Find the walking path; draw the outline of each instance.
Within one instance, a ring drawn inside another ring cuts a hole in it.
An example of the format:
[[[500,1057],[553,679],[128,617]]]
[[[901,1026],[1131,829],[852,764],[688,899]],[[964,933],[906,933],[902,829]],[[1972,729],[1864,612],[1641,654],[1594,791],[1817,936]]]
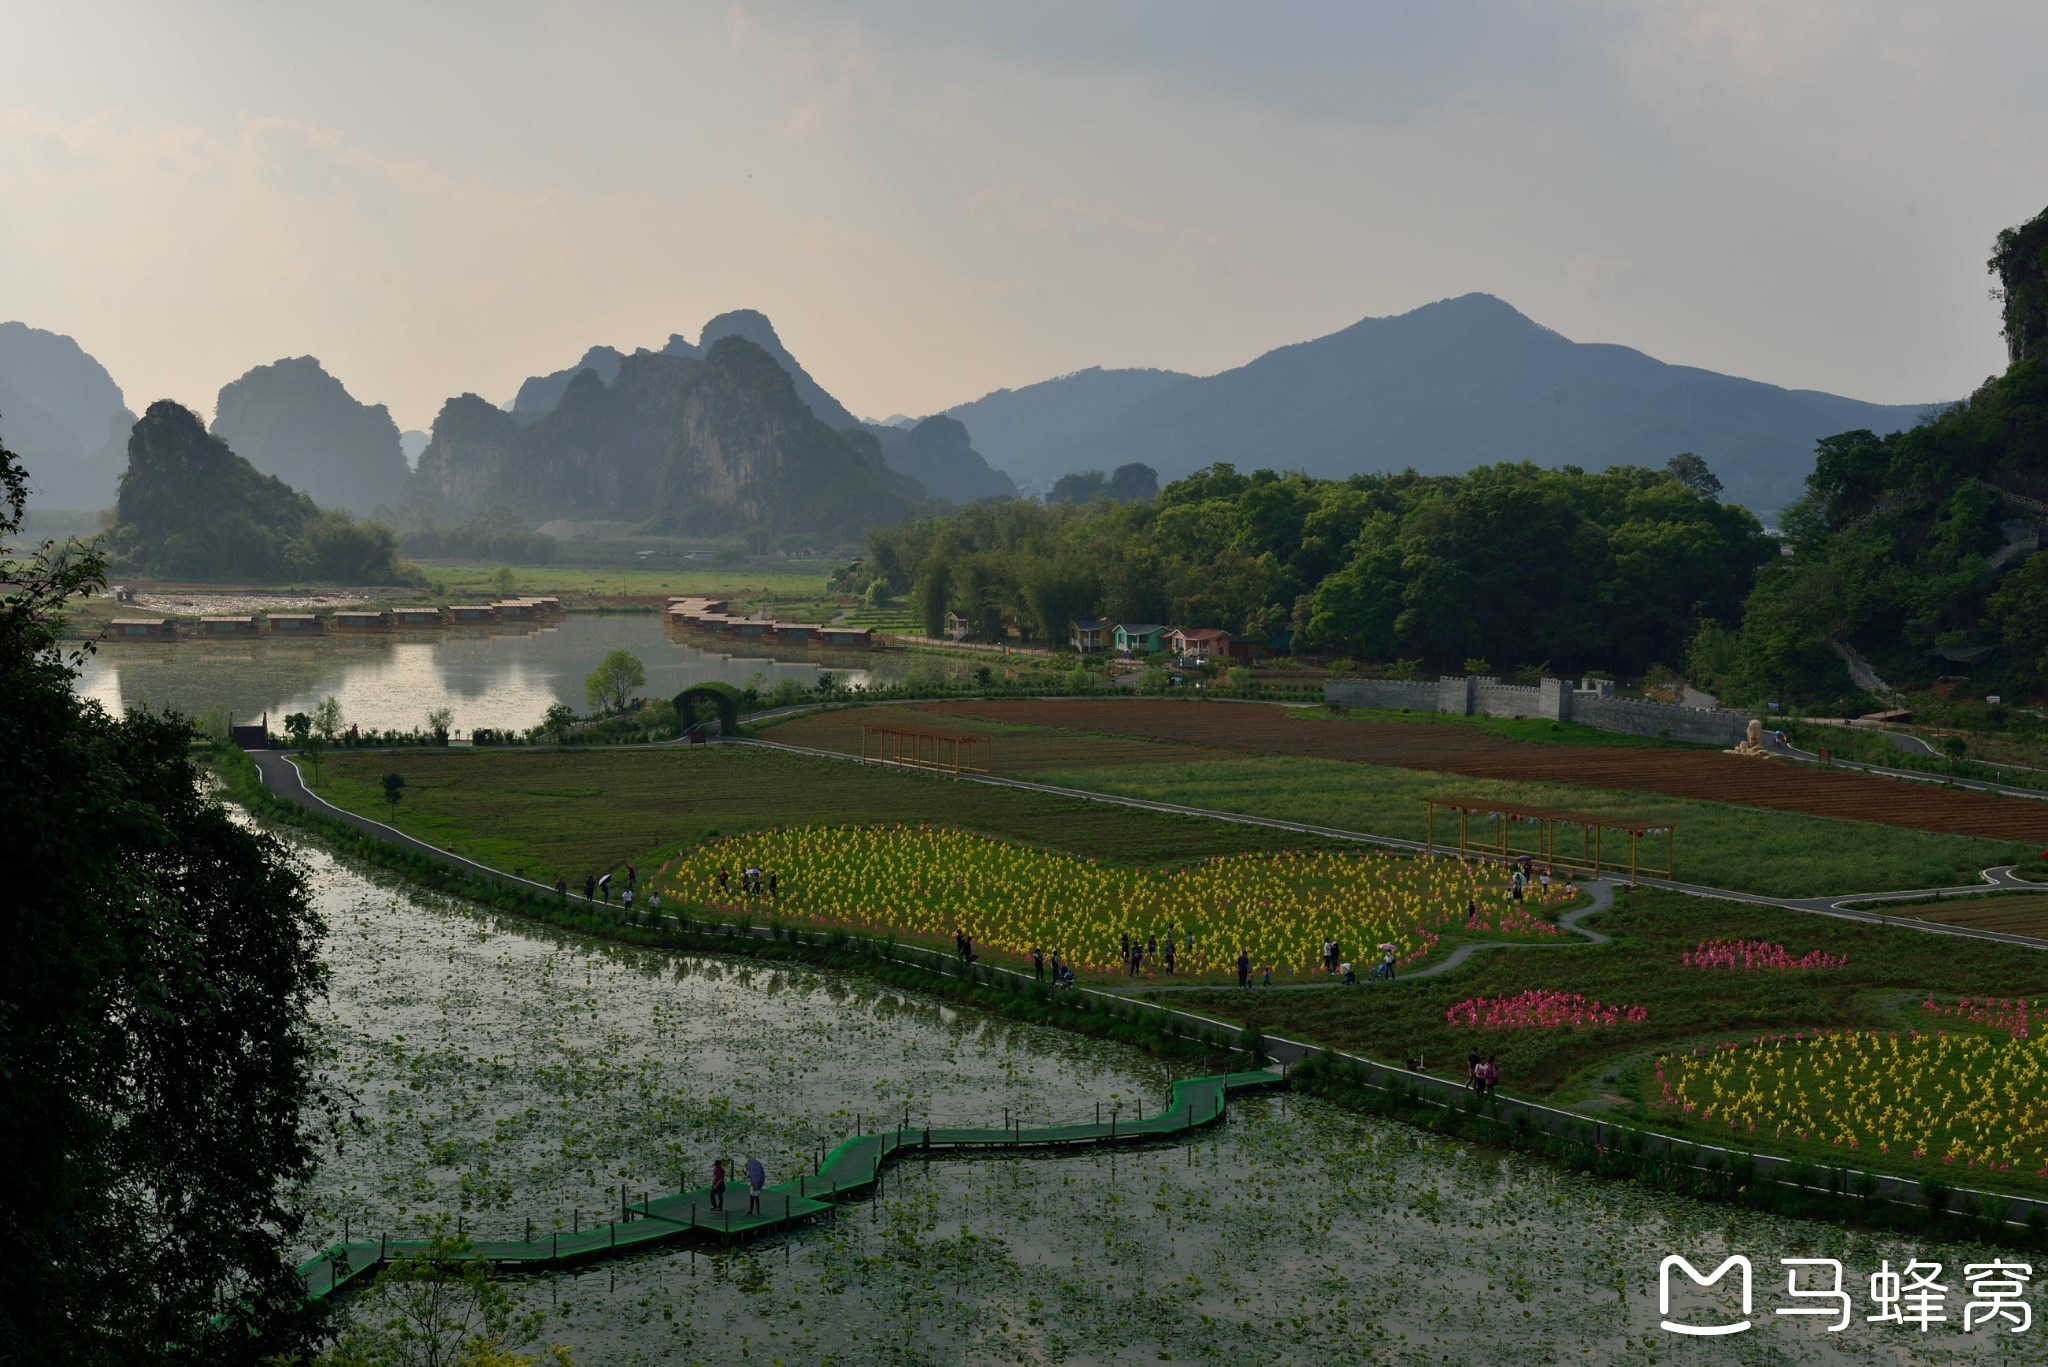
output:
[[[1984,940],[2036,949],[2048,949],[2048,940],[1887,916],[1882,913],[1851,908],[1845,904],[1858,902],[1927,900],[2012,889],[2048,890],[2015,877],[2011,865],[1984,871],[1979,884],[1876,893],[1856,893],[1805,899],[1779,898],[1672,880],[1638,877],[1638,884],[1694,895],[1889,926],[1902,926],[1926,933]],[[1309,824],[988,775],[960,774],[956,779],[1143,810],[1260,827],[1417,852],[1429,848],[1422,842]],[[750,738],[726,738],[719,743],[747,745],[854,763],[860,758],[841,752]]]
[[[1267,1056],[1284,1068],[1322,1055],[1351,1066],[1362,1085],[1388,1092],[1405,1092],[1430,1107],[1476,1109],[1501,1122],[1523,1121],[1544,1133],[1574,1137],[1592,1146],[1627,1145],[1682,1166],[1722,1173],[1738,1161],[1753,1165],[1757,1180],[1785,1182],[1804,1166],[1789,1158],[1705,1143],[1627,1123],[1617,1123],[1497,1092],[1478,1099],[1467,1091],[1463,1077],[1445,1077],[1291,1039],[1268,1036]],[[287,754],[251,751],[267,787],[281,797],[460,870],[482,881],[544,894],[555,890],[531,880],[496,870],[409,837],[385,825],[335,807],[309,791]],[[656,1241],[656,1231],[713,1233],[701,1215],[709,1193],[703,1189],[641,1206],[652,1228],[641,1230],[632,1219],[587,1235],[573,1231],[567,1244],[550,1234],[546,1266],[558,1258],[601,1256],[616,1247],[640,1247]],[[1030,975],[1007,967],[963,964],[934,950],[901,942],[882,946],[869,941],[868,948],[889,958],[914,961],[927,971],[976,983],[1029,991],[1039,986]],[[1148,1013],[1166,1031],[1210,1044],[1237,1031],[1237,1025],[1140,997],[1087,985],[1074,989],[1080,996],[1113,1001]],[[330,1248],[301,1268],[302,1278],[315,1295],[323,1278],[331,1291],[405,1246],[380,1240],[378,1244],[346,1243]],[[1330,835],[1342,839],[1414,849],[1411,842],[1025,783],[963,776],[982,781],[1066,794],[1079,798]],[[1918,1179],[1838,1168],[1842,1185],[1836,1189],[1913,1207],[1926,1199]],[[2019,1224],[2048,1215],[2048,1201],[1957,1187],[1948,1189],[1950,1199],[1967,1197],[2005,1223]],[[778,1221],[773,1207],[755,1224],[742,1220],[732,1228],[735,1235],[770,1229],[832,1209],[829,1200],[812,1209],[808,1178],[799,1178],[794,1200],[788,1198],[786,1182],[773,1190],[786,1201]],[[1063,1143],[1125,1142],[1125,1133],[1097,1135],[1092,1127],[1053,1127],[1057,1131],[1088,1131],[1024,1143],[1020,1130],[994,1131],[992,1140],[967,1138],[963,1145],[1056,1146]],[[734,939],[767,940],[776,937],[777,928],[664,915],[661,920],[684,931]],[[1184,1095],[1178,1083],[1169,1109],[1153,1119],[1154,1139],[1203,1125],[1201,1097]],[[1852,919],[1876,920],[1881,918],[1839,907],[1776,901],[1681,884],[1659,884],[1690,891]],[[2036,949],[2048,948],[2048,941],[1914,923],[1911,929],[2005,942]],[[908,1129],[873,1137],[881,1150],[870,1158],[869,1181],[874,1180],[881,1163],[910,1144]],[[476,1257],[521,1261],[515,1251],[526,1249],[525,1261],[538,1261],[536,1242],[479,1244]],[[1271,1074],[1231,1074],[1195,1082],[1221,1083],[1224,1094],[1240,1086],[1271,1085]],[[827,948],[843,935],[782,927],[782,937]],[[1591,915],[1597,906],[1576,911],[1572,928],[1590,941],[1608,938],[1576,925],[1576,918]],[[749,743],[849,760],[848,756],[756,741]],[[701,1205],[680,1223],[676,1217],[693,1198]],[[935,1142],[944,1133],[989,1135],[989,1131],[933,1131]],[[1219,1117],[1225,1104],[1219,1096],[1213,1103]],[[1588,885],[1598,898],[1600,884]],[[2009,878],[2009,869],[1991,872]]]
[[[1403,983],[1445,974],[1460,966],[1475,954],[1486,950],[1512,948],[1531,949],[1573,948],[1583,944],[1603,944],[1611,942],[1612,937],[1578,924],[1584,918],[1611,907],[1613,899],[1613,884],[1603,880],[1579,885],[1591,898],[1588,903],[1561,916],[1557,923],[1560,928],[1582,938],[1578,940],[1532,941],[1528,940],[1476,942],[1459,946],[1441,962],[1424,968],[1399,974],[1393,982]],[[1155,982],[1129,988],[1104,985],[1103,990],[1151,995],[1163,992],[1214,991],[1225,985],[1213,982],[1160,984]],[[1332,983],[1326,978],[1319,981],[1280,984],[1278,990],[1328,990]],[[1368,982],[1367,987],[1382,985]],[[1262,986],[1259,991],[1272,990]]]
[[[720,1247],[784,1230],[833,1212],[839,1202],[878,1187],[885,1165],[907,1154],[1043,1151],[1117,1144],[1145,1144],[1189,1135],[1225,1118],[1230,1093],[1277,1087],[1285,1082],[1280,1072],[1229,1073],[1174,1082],[1168,1107],[1154,1116],[1121,1122],[1113,1111],[1109,1121],[1026,1128],[1019,1122],[1002,1128],[904,1127],[858,1131],[821,1160],[814,1173],[764,1188],[759,1213],[750,1214],[744,1173],[736,1171],[716,1206],[709,1186],[631,1202],[622,1187],[618,1220],[534,1238],[530,1223],[525,1240],[474,1240],[463,1257],[521,1270],[549,1270],[685,1239],[716,1241]],[[297,1268],[308,1295],[316,1300],[347,1287],[399,1256],[430,1252],[429,1240],[380,1238],[336,1242]]]

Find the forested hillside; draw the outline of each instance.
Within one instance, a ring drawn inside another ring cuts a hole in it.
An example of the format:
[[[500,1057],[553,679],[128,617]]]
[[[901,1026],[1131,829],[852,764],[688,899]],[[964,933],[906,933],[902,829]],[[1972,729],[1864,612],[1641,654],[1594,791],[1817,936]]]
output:
[[[120,563],[129,571],[167,577],[198,579],[273,580],[288,576],[356,583],[401,582],[409,573],[396,559],[394,534],[381,525],[356,522],[345,510],[320,510],[309,497],[272,476],[258,472],[219,437],[208,433],[193,413],[174,402],[157,401],[134,426],[128,441],[128,467],[121,479],[112,544]]]
[[[1761,574],[1738,622],[1704,631],[1692,655],[1692,673],[1741,698],[1828,701],[1856,694],[1843,653],[1857,651],[1896,689],[1922,686],[1944,678],[1968,681],[1969,694],[2036,698],[2048,673],[2048,558],[2037,554],[2048,522],[2048,361],[2040,342],[2048,332],[2048,210],[2001,235],[1989,267],[1998,280],[2011,366],[1965,400],[1914,429],[1886,436],[1857,430],[1823,440],[1804,497],[1786,510],[1785,527],[1790,552]]]
[[[1044,506],[1019,500],[985,503],[947,519],[926,519],[869,535],[865,574],[913,597],[928,620],[959,610],[989,634],[1006,617],[1037,640],[1060,642],[1074,617],[1220,628],[1270,639],[1287,623],[1298,625],[1295,648],[1383,663],[1402,658],[1455,670],[1473,658],[1500,670],[1535,664],[1632,670],[1680,660],[1700,618],[1736,614],[1758,566],[1776,554],[1752,513],[1714,498],[1717,488],[1702,462],[1679,460],[1665,471],[1620,466],[1597,474],[1516,464],[1484,467],[1461,476],[1357,476],[1340,481],[1217,465],[1167,485],[1155,502]]]

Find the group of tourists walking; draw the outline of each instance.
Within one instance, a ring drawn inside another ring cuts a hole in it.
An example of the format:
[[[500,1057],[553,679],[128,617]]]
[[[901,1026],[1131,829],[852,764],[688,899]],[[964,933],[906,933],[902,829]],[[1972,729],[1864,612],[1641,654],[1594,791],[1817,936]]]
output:
[[[1155,932],[1141,942],[1127,932],[1121,935],[1122,958],[1127,976],[1136,976],[1144,971],[1147,961],[1151,960],[1162,964],[1167,974],[1177,973],[1176,964],[1179,948],[1174,932],[1169,930],[1163,945]]]
[[[779,881],[777,873],[771,869],[765,872],[757,867],[748,867],[741,872],[741,895],[749,898],[776,897],[779,892]],[[732,874],[729,866],[721,865],[717,871],[716,878],[719,893],[722,897],[728,893]]]
[[[586,903],[601,902],[608,906],[612,903],[614,872],[608,871],[601,874],[587,874],[582,889]],[[635,902],[638,878],[636,865],[629,863],[624,866],[623,874],[622,905],[627,912],[631,912]],[[567,899],[569,888],[566,878],[557,877],[554,889],[560,897]],[[658,910],[660,901],[658,893],[650,897],[649,908]]]
[[[1075,980],[1071,966],[1063,964],[1057,950],[1052,951],[1049,957],[1042,948],[1034,947],[1030,954],[1035,981],[1046,982],[1049,967],[1051,985],[1056,988],[1073,988]]]

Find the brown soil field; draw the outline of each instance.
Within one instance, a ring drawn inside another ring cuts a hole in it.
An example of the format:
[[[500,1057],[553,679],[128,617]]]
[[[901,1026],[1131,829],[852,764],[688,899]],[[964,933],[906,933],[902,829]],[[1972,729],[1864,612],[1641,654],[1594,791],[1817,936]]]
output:
[[[1866,908],[1900,919],[1914,919],[1946,925],[2048,939],[2048,894],[1948,899],[1933,903],[1892,904],[1872,903]]]
[[[942,716],[910,706],[881,706],[816,713],[779,724],[763,733],[768,740],[857,755],[861,749],[863,725],[898,726],[916,730],[992,736],[996,774],[1020,778],[1036,771],[1154,763],[1197,762],[1215,757],[1213,749],[1155,741],[1084,735],[1071,731],[956,715]]]
[[[1355,721],[1321,721],[1262,704],[1122,701],[963,701],[922,704],[890,710],[926,719],[919,724],[938,729],[970,719],[1168,743],[1173,750],[1202,749],[1347,761],[1511,781],[1542,782],[1635,792],[2033,844],[2048,845],[2048,804],[1776,760],[1748,759],[1695,749],[1641,749],[1545,745],[1504,740],[1475,730]],[[1026,768],[1032,753],[1022,735],[997,741],[997,773]],[[1153,744],[1140,754],[1103,755],[1102,763],[1171,761],[1185,757]],[[858,713],[841,713],[854,737],[844,748],[858,748]],[[1075,765],[1077,751],[1070,743],[1060,746],[1060,764]]]

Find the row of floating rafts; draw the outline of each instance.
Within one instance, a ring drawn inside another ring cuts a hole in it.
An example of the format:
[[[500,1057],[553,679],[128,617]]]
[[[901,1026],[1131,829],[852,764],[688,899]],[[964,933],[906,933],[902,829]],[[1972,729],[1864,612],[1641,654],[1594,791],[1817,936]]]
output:
[[[331,628],[338,631],[385,630],[395,627],[428,627],[513,620],[535,620],[565,611],[559,598],[528,597],[485,604],[336,611],[326,616],[310,613],[273,613],[261,615],[206,615],[183,629],[201,637],[240,637],[262,634],[266,626],[272,635],[317,635]],[[127,617],[111,620],[105,634],[116,639],[178,639],[181,624],[171,617]]]
[[[729,600],[674,597],[668,600],[667,617],[671,625],[732,636],[791,644],[872,645],[874,633],[869,628],[815,623],[789,622],[744,617],[731,613]]]

